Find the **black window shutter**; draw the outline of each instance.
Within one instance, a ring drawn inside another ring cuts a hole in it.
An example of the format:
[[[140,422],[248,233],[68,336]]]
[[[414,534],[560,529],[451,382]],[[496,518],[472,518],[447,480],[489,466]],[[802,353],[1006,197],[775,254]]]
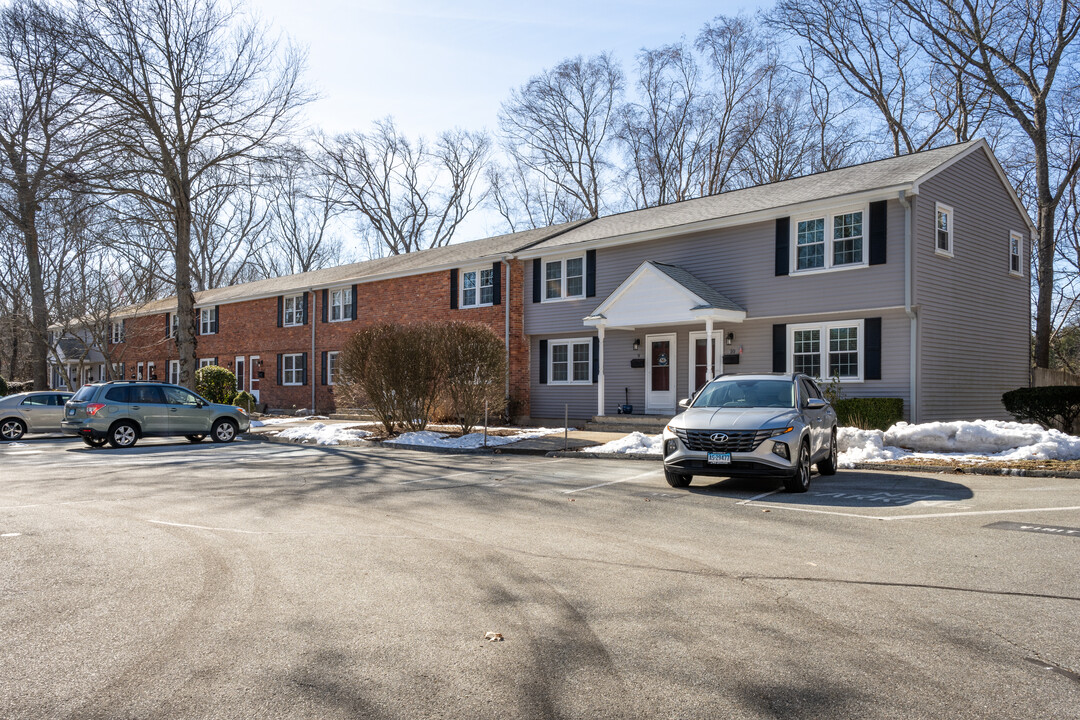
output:
[[[592,381],[594,384],[598,383],[599,372],[600,368],[599,361],[599,355],[600,341],[598,336],[592,338]]]
[[[302,373],[302,380],[301,385],[308,385],[308,353],[301,353]]]
[[[213,360],[213,364],[216,366],[220,366],[219,363],[219,359],[218,357],[214,357]]]
[[[283,318],[284,310],[283,303],[284,299],[283,296],[278,296],[277,301],[277,327],[283,327]]]
[[[126,342],[126,318],[125,320],[121,320],[121,324],[120,339],[121,342]]]
[[[865,318],[864,323],[864,351],[865,355],[864,366],[864,380],[881,380],[882,336],[882,320],[879,316],[875,318]]]
[[[358,290],[358,284],[354,284],[352,287],[352,300],[350,316],[350,320],[357,320]]]
[[[303,300],[302,304],[303,306],[303,313],[302,324],[307,325],[309,321],[309,293],[305,292],[302,296]]]
[[[321,351],[321,385],[326,386],[328,383],[327,379],[328,363],[328,351]]]
[[[170,337],[171,333],[171,313],[165,313],[165,336],[166,338]]]
[[[548,340],[539,340],[539,384],[547,384],[548,380]]]
[[[773,372],[787,372],[787,352],[786,343],[787,337],[786,324],[773,324]]]
[[[494,262],[492,267],[493,287],[493,305],[501,305],[502,281],[502,263],[498,261]]]
[[[536,257],[533,261],[532,275],[533,277],[533,295],[532,302],[537,303],[541,302],[542,282],[542,278],[541,259]]]
[[[887,255],[887,201],[870,202],[869,211],[869,265],[885,264]]]
[[[329,291],[328,289],[323,289],[322,294],[322,298],[321,321],[324,323],[328,322]]]
[[[458,295],[458,269],[455,268],[450,270],[450,309],[454,310],[459,308]]]
[[[595,297],[596,293],[596,249],[586,251],[585,268],[585,279],[586,297]]]
[[[214,317],[212,325],[212,332],[216,334],[219,332],[220,308],[219,305],[214,307]]]
[[[283,383],[283,354],[277,354],[277,383],[280,387]]]
[[[775,276],[783,276],[789,274],[790,241],[790,217],[784,217],[776,219],[775,260]]]

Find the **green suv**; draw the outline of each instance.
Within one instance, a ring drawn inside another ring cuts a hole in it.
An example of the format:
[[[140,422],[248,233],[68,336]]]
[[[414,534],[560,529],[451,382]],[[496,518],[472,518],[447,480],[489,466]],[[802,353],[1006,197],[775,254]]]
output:
[[[215,442],[230,442],[240,433],[249,430],[249,418],[244,410],[234,406],[211,403],[197,394],[180,386],[154,382],[116,381],[83,386],[66,404],[61,429],[64,434],[80,436],[90,447],[101,447],[107,442],[115,448],[132,447],[141,436],[185,436],[190,442],[200,442],[208,436]]]

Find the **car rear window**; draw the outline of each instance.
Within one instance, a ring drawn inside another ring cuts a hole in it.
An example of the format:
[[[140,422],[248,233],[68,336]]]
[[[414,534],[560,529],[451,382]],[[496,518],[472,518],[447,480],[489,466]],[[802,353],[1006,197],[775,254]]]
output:
[[[130,395],[129,391],[132,389],[128,386],[118,386],[109,389],[105,396],[106,400],[118,403],[128,403]]]
[[[71,399],[74,402],[80,402],[88,400],[92,398],[98,388],[96,385],[86,385],[79,389]]]

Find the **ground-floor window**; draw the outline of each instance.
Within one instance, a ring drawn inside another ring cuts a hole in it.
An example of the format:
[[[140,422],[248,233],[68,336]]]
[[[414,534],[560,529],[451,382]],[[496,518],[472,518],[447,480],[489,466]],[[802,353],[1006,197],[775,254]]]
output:
[[[198,368],[200,369],[207,366],[214,365],[215,363],[215,358],[201,358],[198,362]]]
[[[792,351],[791,370],[825,380],[832,378],[857,381],[862,379],[862,352],[863,324],[861,320],[819,324],[808,324],[794,325],[789,327]]]
[[[303,354],[287,354],[282,356],[283,366],[282,373],[283,385],[288,386],[294,386],[303,384],[304,365]]]
[[[339,352],[335,351],[327,352],[327,381],[328,385],[335,385],[337,380],[337,369]]]
[[[580,340],[573,340],[551,341],[550,346],[550,371],[549,375],[551,383],[591,383],[591,362],[592,340],[587,338]]]
[[[170,360],[168,365],[169,369],[169,383],[174,384],[179,384],[180,380],[180,360]]]

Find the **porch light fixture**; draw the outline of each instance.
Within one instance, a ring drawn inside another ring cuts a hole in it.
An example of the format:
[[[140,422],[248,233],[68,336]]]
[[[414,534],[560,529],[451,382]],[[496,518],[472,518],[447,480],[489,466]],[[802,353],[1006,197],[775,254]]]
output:
[[[733,343],[734,339],[734,333],[732,332],[728,332],[726,336],[726,345],[730,347]]]
[[[633,343],[633,349],[635,352],[640,350],[640,341],[639,339],[635,339]]]

